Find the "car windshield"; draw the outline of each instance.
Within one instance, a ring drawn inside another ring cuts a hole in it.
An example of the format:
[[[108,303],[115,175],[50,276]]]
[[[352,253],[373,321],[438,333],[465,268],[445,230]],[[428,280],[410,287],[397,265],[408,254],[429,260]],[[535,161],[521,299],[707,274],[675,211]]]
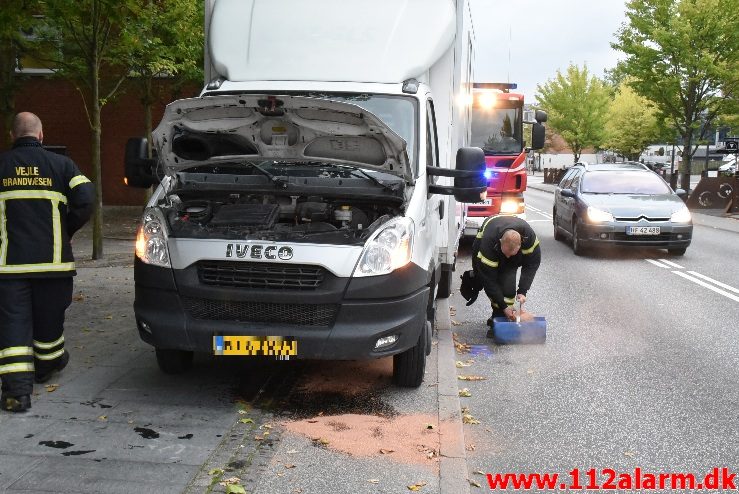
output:
[[[586,173],[582,180],[581,191],[583,193],[620,194],[667,194],[671,192],[667,184],[658,176],[652,173],[640,172],[594,172],[590,173]]]

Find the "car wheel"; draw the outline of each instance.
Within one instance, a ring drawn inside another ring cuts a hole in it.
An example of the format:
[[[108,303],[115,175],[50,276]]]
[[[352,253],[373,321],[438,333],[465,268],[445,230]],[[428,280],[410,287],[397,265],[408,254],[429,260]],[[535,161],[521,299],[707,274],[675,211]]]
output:
[[[427,321],[424,321],[417,344],[413,347],[393,357],[393,382],[398,386],[415,388],[419,387],[423,380],[425,370],[427,341],[426,340],[428,336]]]
[[[553,235],[555,240],[557,241],[561,241],[564,239],[563,235],[560,231],[556,214],[556,210],[554,211],[553,212],[553,231],[554,229]]]
[[[681,256],[685,254],[687,249],[688,248],[674,248],[672,249],[668,249],[668,253],[671,255],[677,256]]]
[[[580,256],[585,255],[585,249],[582,243],[580,235],[580,229],[577,218],[573,218],[572,243],[573,251],[575,255]]]
[[[192,351],[177,350],[171,349],[165,349],[155,348],[157,362],[161,371],[167,374],[180,374],[191,368],[194,355]]]

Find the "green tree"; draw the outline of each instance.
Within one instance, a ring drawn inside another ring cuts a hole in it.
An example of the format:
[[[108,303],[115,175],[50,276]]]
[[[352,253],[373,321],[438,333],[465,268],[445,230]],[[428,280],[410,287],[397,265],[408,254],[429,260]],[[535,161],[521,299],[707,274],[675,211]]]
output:
[[[132,80],[144,108],[144,119],[145,133],[149,142],[149,152],[151,157],[152,106],[164,96],[156,91],[155,79],[163,77],[172,78],[176,86],[189,83],[201,86],[203,78],[203,48],[204,44],[203,15],[203,0],[148,0],[141,10],[138,20],[127,24],[125,34],[129,48],[127,65],[131,67]]]
[[[641,95],[654,102],[659,114],[681,135],[684,149],[681,187],[688,190],[690,183],[691,159],[704,133],[717,119],[736,110],[737,91],[739,87],[739,11],[735,0],[629,0],[626,5],[627,21],[616,35],[617,41],[611,46],[627,55],[620,64],[621,70],[632,79],[631,86]]]
[[[584,148],[601,144],[606,111],[610,98],[610,92],[605,83],[596,77],[589,74],[586,65],[581,70],[578,66],[570,64],[565,75],[558,70],[555,78],[548,81],[543,85],[537,85],[537,105],[548,112],[548,127],[561,136],[574,154],[574,162],[578,161]]]
[[[96,206],[93,218],[93,244],[92,259],[100,259],[103,255],[102,169],[101,162],[101,112],[104,105],[110,102],[118,92],[130,69],[125,64],[129,50],[123,28],[127,23],[136,22],[141,2],[134,0],[83,0],[72,2],[68,0],[46,0],[43,36],[42,52],[51,55],[47,60],[50,66],[56,69],[58,76],[71,82],[81,94],[92,133],[91,149],[93,178],[96,189]]]
[[[15,112],[14,99],[20,85],[20,79],[16,73],[19,59],[23,53],[28,40],[24,34],[31,28],[34,19],[31,14],[39,10],[40,4],[38,0],[19,1],[12,2],[4,2],[0,11],[0,112],[5,129],[9,129]],[[9,139],[7,132],[2,139]]]
[[[625,82],[618,89],[608,108],[604,131],[603,147],[611,149],[631,160],[638,160],[639,156],[648,145],[658,139],[660,135],[655,109],[652,103],[637,94]]]

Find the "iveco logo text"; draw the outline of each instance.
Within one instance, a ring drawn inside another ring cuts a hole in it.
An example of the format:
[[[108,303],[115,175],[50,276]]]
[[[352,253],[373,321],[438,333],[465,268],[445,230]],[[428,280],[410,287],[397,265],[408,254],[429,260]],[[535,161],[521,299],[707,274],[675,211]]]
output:
[[[293,256],[293,248],[284,246],[283,247],[256,245],[236,244],[227,244],[226,251],[226,257],[229,258],[233,257],[240,258],[262,259],[273,260],[290,260]]]

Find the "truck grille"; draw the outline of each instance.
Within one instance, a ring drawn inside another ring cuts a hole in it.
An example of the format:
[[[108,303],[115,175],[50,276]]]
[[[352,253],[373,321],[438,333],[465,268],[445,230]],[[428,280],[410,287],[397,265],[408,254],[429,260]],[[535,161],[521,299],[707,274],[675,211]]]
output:
[[[255,302],[225,301],[186,297],[182,299],[186,312],[196,319],[226,321],[273,323],[306,326],[332,326],[337,312],[338,306],[331,304],[287,304]]]
[[[272,263],[234,262],[210,261],[200,261],[198,265],[198,275],[201,283],[208,285],[249,288],[304,290],[314,290],[321,285],[324,279],[324,269],[316,266],[302,265],[293,265]]]

